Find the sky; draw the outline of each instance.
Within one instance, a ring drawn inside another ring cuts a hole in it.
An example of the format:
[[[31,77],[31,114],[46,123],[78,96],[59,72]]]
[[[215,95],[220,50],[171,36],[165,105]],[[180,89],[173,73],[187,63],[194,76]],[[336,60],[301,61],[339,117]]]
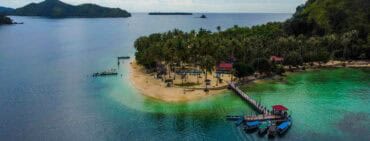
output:
[[[116,8],[116,7],[127,10],[130,12],[200,12],[231,13],[294,13],[297,6],[303,4],[307,0],[60,0],[70,4],[76,5],[84,3],[94,3],[103,6]],[[44,0],[0,0],[0,6],[15,8],[21,7],[29,3],[33,2],[38,3]]]

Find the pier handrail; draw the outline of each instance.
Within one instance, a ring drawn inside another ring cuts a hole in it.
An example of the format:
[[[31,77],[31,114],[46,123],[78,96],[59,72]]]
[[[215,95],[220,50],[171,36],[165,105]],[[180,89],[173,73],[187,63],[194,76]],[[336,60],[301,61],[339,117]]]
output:
[[[256,101],[249,96],[244,92],[237,87],[235,82],[230,82],[229,85],[230,88],[238,95],[243,99],[249,103],[251,105],[260,113],[264,115],[266,115],[270,114],[268,110],[262,105],[257,103],[257,101]]]

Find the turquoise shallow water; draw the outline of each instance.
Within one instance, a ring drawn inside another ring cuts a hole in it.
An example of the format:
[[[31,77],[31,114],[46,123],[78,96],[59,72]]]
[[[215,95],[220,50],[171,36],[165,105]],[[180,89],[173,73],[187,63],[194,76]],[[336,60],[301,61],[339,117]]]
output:
[[[121,77],[91,78],[89,74],[116,66],[116,56],[127,55],[133,55],[134,51],[132,47],[133,42],[137,37],[155,32],[163,32],[174,28],[178,28],[188,31],[202,27],[213,30],[220,24],[223,28],[230,27],[236,24],[247,26],[286,19],[291,14],[209,14],[207,20],[186,16],[157,16],[153,17],[143,14],[135,14],[132,18],[126,19],[49,19],[34,17],[12,17],[25,25],[5,26],[0,26],[0,140],[98,140],[221,140],[267,140],[252,134],[245,134],[231,123],[224,119],[225,115],[234,114],[238,115],[253,113],[252,109],[231,92],[227,92],[204,100],[185,103],[171,104],[147,98],[139,94],[132,86],[128,80],[128,62],[123,62],[119,69]],[[370,73],[368,69],[331,69],[326,70],[292,74],[283,81],[274,81],[251,85],[244,88],[250,95],[266,105],[283,104],[293,111],[294,126],[285,136],[275,140],[369,140],[369,115]]]
[[[352,69],[347,68],[343,69],[329,69],[298,73],[290,75],[283,81],[272,81],[248,86],[244,88],[247,91],[256,99],[269,106],[276,104],[283,104],[290,108],[294,121],[294,126],[287,136],[288,138],[297,134],[309,136],[311,135],[312,139],[324,139],[331,140],[335,139],[342,140],[368,140],[370,128],[370,109],[369,105],[370,97],[370,79],[369,69]]]

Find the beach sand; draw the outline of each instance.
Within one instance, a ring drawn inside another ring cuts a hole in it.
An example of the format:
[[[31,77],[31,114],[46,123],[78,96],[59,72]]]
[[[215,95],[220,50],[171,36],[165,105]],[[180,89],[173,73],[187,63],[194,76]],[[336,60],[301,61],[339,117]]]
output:
[[[330,61],[325,64],[322,65],[325,67],[343,67],[343,65],[344,63],[346,67],[353,68],[370,68],[370,60],[358,60],[354,61]]]
[[[223,93],[226,89],[224,88],[220,90],[210,90],[207,94],[202,88],[201,90],[202,86],[197,86],[193,88],[197,88],[195,89],[182,87],[173,86],[175,87],[166,87],[165,83],[159,79],[154,78],[154,74],[147,74],[143,68],[134,62],[130,63],[130,78],[131,82],[134,86],[142,94],[149,97],[167,102],[185,102],[203,99],[217,94]],[[216,79],[210,75],[207,77],[213,81],[211,88],[216,87],[215,81]],[[227,85],[225,81],[224,83],[218,85],[217,87],[223,87]],[[174,83],[178,83],[182,80],[177,75],[178,79]],[[194,81],[194,77],[196,80],[196,76],[188,79],[188,81]],[[199,81],[204,81],[204,78],[200,78]],[[226,82],[226,78],[225,79]]]

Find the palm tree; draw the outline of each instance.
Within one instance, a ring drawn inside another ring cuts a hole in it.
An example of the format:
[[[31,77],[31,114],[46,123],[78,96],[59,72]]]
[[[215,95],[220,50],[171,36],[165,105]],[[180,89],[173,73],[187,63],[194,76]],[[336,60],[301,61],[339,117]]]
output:
[[[208,55],[204,56],[203,55],[200,66],[203,71],[204,73],[205,71],[205,82],[208,81],[208,72],[212,73],[215,63],[214,58]],[[207,86],[208,86],[206,83],[206,86],[205,90],[208,91],[208,87]]]

